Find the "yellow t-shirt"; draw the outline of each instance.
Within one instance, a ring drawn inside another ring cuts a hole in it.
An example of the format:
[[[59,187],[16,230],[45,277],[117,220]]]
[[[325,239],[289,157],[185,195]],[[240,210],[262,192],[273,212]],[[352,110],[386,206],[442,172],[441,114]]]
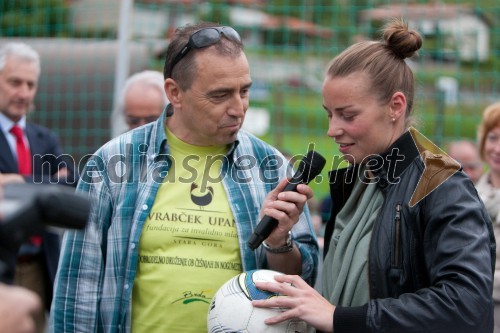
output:
[[[213,146],[205,147],[193,146],[179,140],[167,129],[167,139],[171,150],[172,166],[166,179],[160,186],[149,216],[145,222],[141,236],[139,247],[139,262],[133,289],[131,326],[134,333],[177,332],[206,332],[206,317],[211,299],[220,286],[230,278],[240,273],[242,269],[236,226],[220,176],[221,159],[227,151],[228,146]]]

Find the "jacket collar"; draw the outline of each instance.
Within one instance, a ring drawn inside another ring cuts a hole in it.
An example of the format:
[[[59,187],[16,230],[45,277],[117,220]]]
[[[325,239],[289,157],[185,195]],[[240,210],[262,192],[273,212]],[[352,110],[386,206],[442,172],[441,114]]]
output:
[[[411,129],[406,131],[391,146],[387,151],[379,155],[375,155],[368,160],[367,167],[377,179],[378,185],[383,189],[389,185],[398,182],[401,174],[408,168],[415,158],[419,156],[419,151],[413,137],[410,133]]]

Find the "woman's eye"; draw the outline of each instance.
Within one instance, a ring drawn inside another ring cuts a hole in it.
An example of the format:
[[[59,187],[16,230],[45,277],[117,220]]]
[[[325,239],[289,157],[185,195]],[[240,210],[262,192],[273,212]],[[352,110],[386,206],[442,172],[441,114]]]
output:
[[[488,135],[487,138],[488,141],[491,142],[496,142],[498,140],[498,136],[494,135]]]

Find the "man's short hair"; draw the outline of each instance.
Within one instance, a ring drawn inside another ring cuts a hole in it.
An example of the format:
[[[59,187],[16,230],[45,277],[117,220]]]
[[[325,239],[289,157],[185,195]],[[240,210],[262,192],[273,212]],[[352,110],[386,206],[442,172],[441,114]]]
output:
[[[41,68],[40,61],[40,57],[37,51],[30,46],[24,43],[18,42],[10,42],[5,44],[0,47],[0,71],[2,71],[5,66],[8,57],[10,56],[16,58],[22,59],[27,61],[35,63],[38,70],[38,74],[40,74]]]
[[[171,65],[176,56],[188,42],[192,34],[197,31],[205,28],[214,27],[222,27],[219,24],[210,22],[202,22],[194,25],[189,25],[176,29],[174,36],[167,49],[164,68],[164,79],[167,79],[169,75],[178,83],[181,89],[185,90],[189,89],[195,78],[197,73],[197,69],[194,59],[195,55],[206,48],[201,49],[193,48],[177,63],[171,74]],[[210,47],[214,46],[216,51],[223,56],[236,57],[243,51],[243,45],[242,43],[226,37],[223,34],[220,41]]]
[[[126,80],[122,89],[120,97],[117,104],[118,112],[124,114],[126,110],[125,109],[125,98],[127,93],[131,87],[137,84],[144,86],[148,86],[153,87],[158,90],[163,98],[165,106],[169,101],[165,93],[164,88],[164,81],[162,73],[157,71],[149,70],[143,70],[145,71],[138,72],[132,75]]]

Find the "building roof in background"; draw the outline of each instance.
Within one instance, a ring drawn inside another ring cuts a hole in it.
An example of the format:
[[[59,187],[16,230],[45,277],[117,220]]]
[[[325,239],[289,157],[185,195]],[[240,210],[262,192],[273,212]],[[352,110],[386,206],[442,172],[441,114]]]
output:
[[[190,5],[203,3],[208,2],[205,0],[135,0],[135,4],[175,4]],[[267,0],[228,0],[226,4],[235,5],[243,5],[252,6],[265,4]]]
[[[253,28],[258,27],[267,30],[288,29],[297,32],[302,32],[310,36],[316,36],[324,38],[328,38],[332,37],[333,33],[330,29],[317,25],[310,21],[302,20],[292,16],[284,16],[272,15],[260,10],[251,8],[239,7],[240,6],[230,8],[230,17],[232,22],[241,27],[249,27]]]
[[[487,21],[485,17],[475,12],[473,7],[469,4],[447,4],[436,2],[438,3],[420,4],[398,4],[382,6],[377,8],[364,10],[360,11],[360,16],[362,20],[383,20],[394,17],[403,17],[409,20],[431,20],[436,21],[446,19],[452,19],[464,15],[479,15],[483,20]]]
[[[333,36],[333,32],[329,29],[317,25],[312,22],[299,19],[295,17],[289,16],[274,16],[268,15],[266,20],[263,25],[264,28],[272,28],[276,29],[281,28],[286,28],[292,31],[299,31],[304,33],[308,35],[321,37],[325,38],[329,38]]]
[[[230,0],[228,10],[232,24],[242,27],[248,27],[269,30],[288,29],[295,32],[301,32],[309,36],[315,36],[323,38],[331,38],[333,34],[332,30],[302,19],[291,16],[271,15],[260,9],[265,0]],[[119,14],[118,8],[120,0],[79,0],[72,3],[73,23],[77,29],[82,28],[104,29],[117,30]],[[135,7],[132,26],[132,33],[135,37],[164,38],[166,33],[168,38],[173,31],[164,12],[149,8],[139,8]],[[135,0],[135,4],[172,5],[178,4],[188,7],[208,2],[203,0]],[[185,24],[195,18],[187,18],[185,13],[179,13],[180,17],[177,17],[176,26]]]

